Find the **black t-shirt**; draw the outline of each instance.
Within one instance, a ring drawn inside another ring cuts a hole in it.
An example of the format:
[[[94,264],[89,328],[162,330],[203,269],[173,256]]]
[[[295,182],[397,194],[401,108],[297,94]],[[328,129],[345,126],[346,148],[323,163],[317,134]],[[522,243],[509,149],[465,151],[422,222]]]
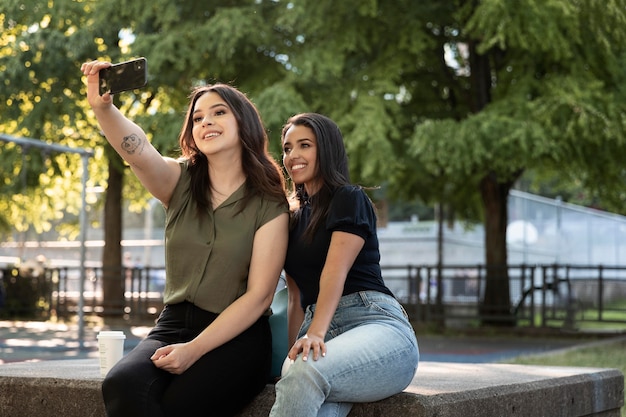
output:
[[[369,198],[361,188],[356,186],[344,186],[337,189],[331,201],[329,212],[324,225],[320,226],[311,241],[305,241],[302,236],[311,219],[311,208],[308,204],[301,208],[302,213],[290,232],[289,243],[285,265],[285,272],[293,278],[301,292],[301,303],[303,308],[317,302],[320,276],[325,262],[330,243],[332,232],[337,231],[351,233],[362,237],[365,241],[364,245],[348,273],[344,287],[343,296],[359,291],[374,290],[393,295],[385,285],[381,274],[379,245],[376,230],[376,216]]]

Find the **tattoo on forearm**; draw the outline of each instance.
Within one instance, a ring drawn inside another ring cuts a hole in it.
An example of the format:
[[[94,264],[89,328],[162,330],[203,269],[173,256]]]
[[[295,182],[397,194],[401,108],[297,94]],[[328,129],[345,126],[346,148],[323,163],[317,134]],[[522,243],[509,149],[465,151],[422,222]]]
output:
[[[140,154],[143,148],[144,144],[143,140],[137,135],[134,133],[124,137],[121,144],[122,149],[126,151],[128,154],[132,154],[136,153]]]

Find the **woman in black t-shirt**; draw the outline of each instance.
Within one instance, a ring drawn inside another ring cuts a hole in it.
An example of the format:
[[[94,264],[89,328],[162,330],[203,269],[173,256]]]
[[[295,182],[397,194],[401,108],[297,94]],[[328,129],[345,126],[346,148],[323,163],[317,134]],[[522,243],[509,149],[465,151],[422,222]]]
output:
[[[281,380],[276,385],[276,401],[271,412],[270,417],[347,416],[354,402],[376,401],[400,392],[409,385],[417,368],[419,353],[415,335],[404,310],[384,283],[381,273],[379,247],[376,229],[376,215],[371,202],[363,189],[350,183],[347,158],[340,130],[332,120],[320,114],[306,113],[290,118],[282,131],[283,163],[293,182],[293,214],[285,270],[287,277],[289,300],[288,308],[290,349]]]

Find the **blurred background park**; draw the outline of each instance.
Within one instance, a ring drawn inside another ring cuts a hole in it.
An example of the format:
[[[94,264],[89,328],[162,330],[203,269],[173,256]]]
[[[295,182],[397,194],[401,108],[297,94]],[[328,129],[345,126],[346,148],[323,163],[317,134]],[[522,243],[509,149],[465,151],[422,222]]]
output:
[[[116,105],[145,129],[151,141],[163,154],[177,156],[177,141],[190,88],[204,83],[227,82],[246,92],[259,109],[269,133],[271,154],[280,162],[280,130],[287,117],[304,110],[324,113],[338,122],[345,136],[353,182],[372,187],[371,197],[378,207],[383,271],[388,283],[406,307],[414,323],[437,329],[486,327],[624,332],[626,325],[626,69],[626,1],[563,0],[475,1],[443,0],[346,1],[276,0],[183,1],[167,0],[52,0],[45,2],[8,1],[1,4],[0,69],[0,265],[3,287],[0,318],[85,321],[85,315],[144,323],[152,321],[159,310],[163,282],[163,208],[147,194],[102,137],[85,98],[85,81],[79,69],[81,62],[99,58],[116,63],[140,56],[148,58],[148,86],[115,96]]]

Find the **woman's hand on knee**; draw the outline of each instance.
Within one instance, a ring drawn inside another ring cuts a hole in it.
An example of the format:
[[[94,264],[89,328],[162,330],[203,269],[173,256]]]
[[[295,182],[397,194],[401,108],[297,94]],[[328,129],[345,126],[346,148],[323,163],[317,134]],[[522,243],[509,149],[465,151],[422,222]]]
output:
[[[326,355],[326,346],[322,337],[305,335],[294,343],[288,354],[290,359],[295,360],[298,354],[302,352],[302,360],[307,361],[312,350],[313,356],[313,360],[317,360]]]
[[[189,343],[183,343],[179,344],[175,344],[162,347],[156,350],[154,354],[150,358],[155,366],[173,374],[181,374],[184,372],[196,362],[197,358],[193,352]]]

